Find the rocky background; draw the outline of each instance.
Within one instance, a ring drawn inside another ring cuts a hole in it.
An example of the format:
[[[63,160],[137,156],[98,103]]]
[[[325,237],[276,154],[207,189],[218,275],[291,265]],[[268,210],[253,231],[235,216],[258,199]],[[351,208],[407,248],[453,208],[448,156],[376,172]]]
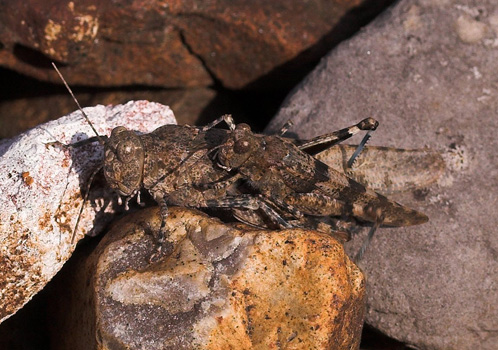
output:
[[[361,349],[403,349],[409,346],[424,349],[494,349],[498,340],[498,253],[496,206],[498,178],[496,151],[498,64],[498,6],[492,1],[423,0],[381,1],[211,1],[145,1],[119,2],[87,0],[82,2],[33,0],[22,3],[7,0],[0,4],[0,138],[8,138],[45,121],[63,116],[76,108],[49,64],[55,60],[82,105],[117,104],[132,99],[147,99],[170,105],[180,123],[203,124],[225,113],[232,113],[238,122],[246,121],[260,131],[277,115],[269,127],[274,129],[291,117],[296,123],[291,132],[304,138],[349,125],[371,115],[382,123],[375,135],[371,144],[410,148],[430,147],[446,154],[448,171],[436,187],[395,198],[428,213],[432,221],[421,228],[380,230],[360,267],[367,273],[367,321]],[[47,302],[61,293],[56,281],[0,326],[0,349],[50,349],[47,325],[52,318]],[[348,249],[356,249],[362,236]],[[57,329],[52,328],[50,334],[57,336]]]
[[[168,105],[173,109],[180,123],[204,123],[224,113],[233,113],[237,121],[248,120],[261,130],[275,113],[286,94],[316,65],[320,58],[341,41],[352,35],[393,1],[283,1],[272,2],[258,1],[245,2],[241,1],[134,1],[126,3],[107,1],[92,1],[76,2],[55,0],[46,2],[29,1],[20,6],[14,1],[2,2],[0,10],[0,62],[1,72],[0,137],[11,137],[42,122],[62,116],[76,109],[49,62],[56,62],[68,82],[76,92],[82,105],[117,104],[133,99],[148,99]]]

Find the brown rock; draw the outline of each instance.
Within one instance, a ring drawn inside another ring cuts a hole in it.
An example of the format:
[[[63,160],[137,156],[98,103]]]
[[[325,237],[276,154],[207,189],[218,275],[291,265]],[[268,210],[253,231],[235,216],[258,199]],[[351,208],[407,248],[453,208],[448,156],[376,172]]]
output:
[[[157,349],[268,349],[282,347],[290,349],[358,349],[362,325],[365,293],[363,275],[345,254],[341,245],[328,236],[309,231],[293,230],[274,232],[249,230],[244,225],[229,226],[196,211],[182,208],[172,208],[168,223],[170,233],[162,258],[152,265],[148,262],[156,247],[151,233],[158,229],[160,224],[159,209],[150,208],[131,215],[116,223],[89,258],[77,261],[76,271],[69,272],[63,288],[73,291],[72,297],[59,303],[61,321],[54,324],[58,338],[56,348],[87,349],[91,348],[106,349],[118,345],[130,349],[140,348]]]
[[[125,103],[131,100],[142,100],[155,101],[171,107],[179,124],[185,124],[194,125],[202,112],[215,96],[215,91],[208,88],[194,88],[185,90],[171,89],[125,91],[77,92],[76,96],[82,106],[107,105],[116,105]],[[77,107],[70,94],[63,90],[61,94],[35,97],[26,97],[0,102],[0,138],[9,138],[17,135],[22,132],[39,124],[58,118],[75,110]]]
[[[49,67],[49,62],[53,60],[60,63],[62,74],[73,84],[108,86],[136,84],[171,87],[186,86],[205,86],[218,82],[229,88],[240,88],[293,60],[293,66],[282,72],[281,77],[285,77],[296,68],[319,58],[325,44],[334,41],[333,36],[327,36],[347,11],[360,4],[362,0],[336,1],[315,0],[304,2],[298,0],[271,2],[260,0],[249,2],[220,0],[207,3],[203,1],[166,1],[136,0],[125,4],[111,1],[45,1],[31,0],[20,6],[17,1],[9,0],[0,3],[0,65],[39,79],[58,82],[57,76]],[[273,83],[279,83],[279,79],[273,79]]]

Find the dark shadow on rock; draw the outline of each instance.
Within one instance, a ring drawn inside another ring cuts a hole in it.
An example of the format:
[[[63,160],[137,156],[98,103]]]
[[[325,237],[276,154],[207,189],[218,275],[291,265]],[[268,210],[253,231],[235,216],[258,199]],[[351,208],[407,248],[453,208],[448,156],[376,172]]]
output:
[[[340,43],[354,36],[360,29],[371,21],[388,7],[395,3],[395,0],[384,0],[378,1],[368,0],[358,7],[348,12],[330,32],[314,45],[301,53],[294,58],[251,83],[239,91],[231,91],[219,86],[214,87],[218,92],[217,96],[205,108],[200,115],[197,124],[201,125],[213,120],[224,113],[231,113],[237,123],[242,122],[249,123],[255,131],[261,131],[277,112],[282,102],[289,92],[309,73],[314,69],[319,60]]]

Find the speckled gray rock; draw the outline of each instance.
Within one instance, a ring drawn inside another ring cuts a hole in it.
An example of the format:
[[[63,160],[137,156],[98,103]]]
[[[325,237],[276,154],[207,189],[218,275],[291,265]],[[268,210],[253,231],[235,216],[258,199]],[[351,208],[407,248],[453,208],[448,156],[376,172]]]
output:
[[[270,127],[275,130],[291,117],[296,124],[290,131],[304,138],[345,127],[371,115],[381,122],[370,144],[404,148],[421,148],[425,146],[441,151],[446,160],[447,170],[436,185],[425,190],[394,197],[398,201],[427,213],[431,221],[425,225],[403,229],[380,229],[361,263],[367,275],[369,288],[367,322],[389,335],[422,349],[496,349],[498,341],[498,221],[496,213],[498,178],[497,139],[498,115],[498,4],[492,0],[478,2],[442,0],[405,1],[399,3],[349,41],[344,43],[322,60],[320,64],[288,98]],[[349,249],[354,250],[365,236],[360,235]]]
[[[3,141],[0,145],[0,240],[2,244],[0,252],[0,322],[16,312],[50,281],[74,251],[76,242],[92,229],[97,231],[112,217],[107,214],[116,208],[111,204],[113,196],[109,188],[105,193],[105,187],[93,186],[89,201],[82,213],[75,241],[71,240],[83,200],[82,192],[86,191],[88,178],[103,160],[103,147],[96,143],[77,148],[65,148],[50,146],[50,142],[58,141],[67,145],[94,135],[79,111],[59,119],[36,127],[12,139]],[[146,101],[131,101],[124,105],[112,106],[97,106],[84,109],[101,135],[108,134],[115,126],[124,125],[133,130],[149,132],[166,123],[175,123],[174,115],[167,106]]]

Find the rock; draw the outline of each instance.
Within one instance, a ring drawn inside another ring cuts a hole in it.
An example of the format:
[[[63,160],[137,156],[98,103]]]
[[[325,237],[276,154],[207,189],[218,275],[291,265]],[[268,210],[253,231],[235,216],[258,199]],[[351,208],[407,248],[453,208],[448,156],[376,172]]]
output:
[[[53,325],[55,333],[53,344],[55,349],[108,349],[118,344],[126,349],[226,349],[230,348],[243,349],[285,347],[291,349],[358,349],[363,319],[365,293],[363,275],[345,254],[341,245],[329,236],[310,231],[297,230],[279,231],[256,231],[243,225],[226,225],[195,210],[171,207],[167,225],[170,233],[161,258],[154,263],[149,263],[150,256],[158,250],[153,235],[160,227],[161,220],[158,207],[139,211],[116,222],[91,255],[73,260],[73,269],[67,270],[57,287],[73,292],[61,293],[62,297],[56,301],[58,311],[53,313],[58,319]]]
[[[155,101],[171,107],[179,124],[185,124],[194,125],[205,108],[212,102],[216,94],[214,90],[207,88],[196,88],[181,90],[164,89],[160,90],[147,90],[129,91],[125,90],[111,91],[104,91],[80,92],[75,87],[74,91],[78,100],[82,106],[109,105],[123,104],[131,100],[142,100]],[[76,109],[76,105],[68,92],[64,88],[61,93],[57,94],[32,97],[23,97],[0,102],[0,138],[11,138],[28,129],[62,115],[68,114]],[[213,119],[218,115],[214,114]]]
[[[429,214],[430,222],[424,225],[402,229],[381,228],[375,236],[362,264],[368,278],[369,295],[366,321],[388,335],[420,349],[495,349],[498,341],[498,245],[496,203],[498,183],[496,153],[498,142],[496,137],[498,101],[497,78],[498,9],[494,1],[482,1],[477,4],[458,1],[417,1],[403,0],[356,36],[330,53],[288,98],[270,127],[273,131],[289,119],[293,119],[295,125],[290,131],[305,139],[350,125],[366,117],[376,117],[381,123],[369,144],[405,148],[429,148],[443,153],[447,169],[437,184],[422,191],[394,196],[397,201]],[[365,237],[360,234],[348,251],[354,251]]]
[[[86,191],[88,178],[102,160],[102,147],[97,143],[78,148],[65,149],[47,144],[56,140],[67,145],[94,135],[79,111],[40,126],[9,140],[0,143],[0,172],[2,178],[0,182],[0,239],[3,243],[0,255],[0,322],[17,311],[53,277],[70,256],[76,246],[71,241],[82,202],[82,191]],[[119,125],[146,132],[166,123],[176,123],[169,107],[145,101],[139,101],[117,106],[98,106],[84,109],[98,131],[103,135],[110,133],[111,129]],[[96,232],[112,218],[107,214],[115,209],[109,198],[116,197],[96,184],[92,189],[89,202],[82,213],[78,228],[75,242],[92,229]]]
[[[68,1],[51,2],[31,0],[22,6],[11,0],[0,4],[0,65],[38,79],[59,82],[58,78],[49,65],[50,61],[58,61],[63,74],[71,84],[102,86],[142,85],[170,87],[206,86],[218,83],[232,89],[247,86],[276,68],[280,69],[286,64],[292,63],[279,74],[280,79],[271,79],[274,85],[289,77],[290,73],[319,58],[325,48],[336,40],[333,29],[349,10],[361,4],[362,0],[332,1],[317,0],[304,2],[298,0],[271,2],[259,0],[251,2],[219,0],[210,2],[198,1],[179,2],[171,1],[132,1],[125,4],[108,1],[87,0],[78,2]]]

